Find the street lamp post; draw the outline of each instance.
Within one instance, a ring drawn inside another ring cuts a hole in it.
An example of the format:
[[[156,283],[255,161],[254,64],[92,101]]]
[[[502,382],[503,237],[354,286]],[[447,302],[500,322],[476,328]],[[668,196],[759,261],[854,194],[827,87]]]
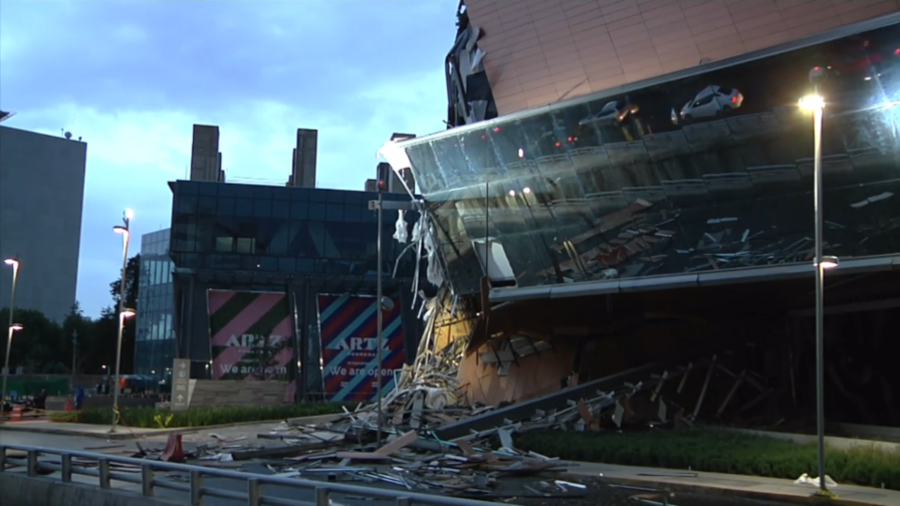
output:
[[[117,420],[119,411],[118,406],[120,372],[121,352],[125,321],[126,318],[135,315],[134,310],[125,310],[126,287],[128,252],[130,237],[130,222],[134,215],[132,209],[126,209],[123,215],[123,225],[118,225],[113,228],[114,232],[123,236],[123,249],[120,288],[118,309],[119,317],[119,322],[117,336],[117,346],[115,372],[115,382],[113,386],[114,391],[113,402],[111,433],[115,433]]]
[[[382,248],[383,226],[383,213],[384,209],[396,211],[402,210],[406,211],[416,209],[411,202],[384,201],[382,192],[386,190],[386,184],[382,185],[380,181],[386,181],[386,177],[380,176],[377,200],[369,201],[369,210],[377,210],[377,243],[376,247],[378,268],[377,273],[376,300],[377,322],[377,336],[376,341],[377,347],[376,402],[377,430],[376,443],[380,444],[382,435],[383,419],[382,397],[383,391],[383,379],[382,375],[383,361],[383,311],[391,311],[395,307],[392,300],[383,296],[383,253]]]
[[[382,436],[383,413],[382,404],[382,383],[381,370],[383,366],[383,309],[382,305],[383,289],[382,283],[383,259],[382,243],[383,229],[383,197],[382,188],[379,186],[378,199],[377,220],[378,224],[377,235],[377,290],[376,300],[377,322],[377,369],[376,373],[377,405],[376,413],[377,419],[377,443],[380,447]]]
[[[12,268],[11,297],[8,312],[8,326],[9,330],[3,375],[3,382],[2,395],[0,395],[0,414],[2,414],[2,408],[5,404],[6,386],[9,370],[9,355],[11,348],[11,342],[13,333],[15,301],[18,276],[20,266],[20,262],[15,258],[8,258],[3,262]]]
[[[14,333],[23,329],[22,324],[11,323],[8,328],[7,344],[6,348],[5,361],[3,373],[2,388],[2,394],[0,394],[0,415],[2,415],[5,407],[5,402],[8,374],[9,376],[9,359],[11,351],[11,344],[13,339]]]
[[[838,258],[823,255],[823,246],[824,242],[823,227],[822,139],[824,100],[818,93],[818,84],[825,79],[825,70],[817,66],[810,71],[809,78],[814,87],[814,93],[800,100],[801,108],[813,111],[814,145],[814,227],[815,305],[816,367],[816,410],[818,461],[818,474],[819,486],[816,493],[820,495],[831,495],[827,488],[825,462],[824,431],[825,424],[824,405],[824,270],[838,266]]]

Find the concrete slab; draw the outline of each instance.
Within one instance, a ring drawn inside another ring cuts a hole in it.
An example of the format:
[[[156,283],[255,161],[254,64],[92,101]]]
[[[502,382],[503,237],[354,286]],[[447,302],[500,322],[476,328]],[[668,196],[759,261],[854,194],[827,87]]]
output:
[[[767,500],[797,503],[814,503],[822,499],[811,497],[816,488],[808,485],[798,485],[789,480],[739,475],[698,472],[686,470],[666,469],[577,462],[571,464],[567,474],[577,477],[601,478],[613,481],[639,483],[646,485],[663,486],[667,488],[696,491],[700,489],[714,489],[721,492]],[[828,504],[839,505],[894,506],[900,505],[900,491],[840,484],[831,490],[839,497]]]

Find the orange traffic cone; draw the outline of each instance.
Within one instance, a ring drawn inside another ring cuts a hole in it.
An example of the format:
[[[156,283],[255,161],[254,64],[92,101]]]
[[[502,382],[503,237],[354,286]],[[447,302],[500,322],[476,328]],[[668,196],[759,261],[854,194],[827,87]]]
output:
[[[70,412],[74,411],[74,404],[72,400],[67,400],[65,404],[65,412]]]
[[[160,457],[160,460],[167,462],[184,462],[185,460],[182,443],[182,434],[170,434],[167,441],[165,448]]]

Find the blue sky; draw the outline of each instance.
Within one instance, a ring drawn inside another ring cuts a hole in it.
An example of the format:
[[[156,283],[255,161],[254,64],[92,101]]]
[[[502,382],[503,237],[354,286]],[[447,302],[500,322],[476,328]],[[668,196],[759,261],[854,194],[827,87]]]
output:
[[[122,242],[111,230],[126,206],[135,209],[134,236],[169,227],[171,195],[166,182],[184,177],[190,157],[192,124],[219,124],[223,166],[229,181],[284,184],[291,170],[291,155],[297,127],[319,129],[318,187],[360,189],[375,171],[377,149],[395,132],[429,133],[441,130],[447,113],[442,62],[454,39],[456,0],[250,0],[65,1],[1,0],[0,5],[0,108],[18,113],[6,125],[59,136],[62,128],[89,143],[79,274],[78,298],[87,314],[94,316],[110,302],[108,283],[118,277]]]

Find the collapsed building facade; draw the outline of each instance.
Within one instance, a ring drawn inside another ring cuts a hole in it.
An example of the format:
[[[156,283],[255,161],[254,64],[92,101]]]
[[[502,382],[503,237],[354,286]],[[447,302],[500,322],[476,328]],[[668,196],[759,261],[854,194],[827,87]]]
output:
[[[827,77],[817,92],[826,99],[823,146],[825,254],[840,258],[840,266],[826,275],[826,405],[828,421],[900,426],[900,380],[891,373],[892,357],[900,356],[895,329],[900,320],[900,124],[900,17],[897,2],[873,2],[851,11],[836,3],[821,9],[817,23],[760,40],[743,38],[739,47],[709,49],[696,35],[692,64],[660,58],[658,39],[650,72],[631,65],[617,42],[593,52],[619,54],[608,70],[614,76],[576,83],[559,69],[544,73],[544,95],[528,90],[525,70],[511,71],[513,61],[533,65],[537,55],[553,65],[546,43],[558,9],[565,21],[570,3],[517,1],[516,15],[501,2],[471,1],[460,9],[459,36],[447,60],[450,130],[401,142],[388,142],[382,152],[396,171],[411,169],[419,187],[423,217],[412,234],[439,294],[422,308],[428,319],[413,377],[455,377],[459,403],[511,406],[491,412],[495,422],[533,416],[542,409],[595,398],[619,425],[625,419],[689,423],[700,418],[768,421],[801,416],[814,405],[813,127],[810,115],[797,108],[798,99],[814,91],[808,77],[811,67],[824,67]],[[577,16],[590,19],[594,8],[605,25],[593,29],[623,36],[641,30],[649,40],[667,30],[651,24],[645,2],[581,2]],[[665,2],[666,16],[690,27],[698,15],[725,33],[725,21],[707,14],[726,2]],[[787,14],[782,2],[766,2],[776,15],[746,11],[744,18],[809,19],[810,12]],[[470,419],[463,427],[445,426],[442,438],[479,427]],[[514,80],[521,87],[517,100],[499,92]],[[576,40],[577,67],[587,68],[584,45]],[[725,9],[746,8],[749,2],[728,2]]]

